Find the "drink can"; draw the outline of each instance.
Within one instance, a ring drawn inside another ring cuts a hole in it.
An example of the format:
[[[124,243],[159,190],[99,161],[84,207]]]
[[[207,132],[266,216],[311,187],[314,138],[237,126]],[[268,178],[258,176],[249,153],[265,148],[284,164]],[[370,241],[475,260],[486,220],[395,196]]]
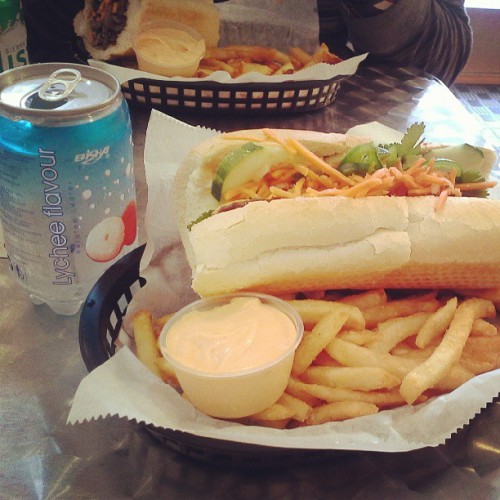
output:
[[[20,0],[0,0],[0,72],[17,67],[29,64],[27,49],[27,32]]]
[[[76,314],[91,287],[109,266],[136,246],[137,232],[132,133],[128,106],[121,93],[118,80],[103,71],[79,64],[44,63],[20,67],[0,74],[0,216],[11,270],[35,303],[47,303],[57,314]]]

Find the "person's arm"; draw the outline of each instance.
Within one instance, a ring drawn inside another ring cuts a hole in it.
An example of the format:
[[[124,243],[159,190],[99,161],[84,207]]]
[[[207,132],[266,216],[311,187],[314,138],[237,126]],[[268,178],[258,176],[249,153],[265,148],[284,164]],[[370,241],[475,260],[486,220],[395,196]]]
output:
[[[472,33],[464,6],[464,0],[398,0],[389,2],[364,0],[318,0],[318,11],[321,16],[321,4],[328,5],[330,9],[337,9],[337,20],[340,15],[348,30],[349,40],[357,53],[369,52],[371,58],[383,61],[417,66],[438,77],[445,83],[450,84],[454,81],[467,61],[472,43]],[[328,43],[328,35],[324,39]],[[331,43],[336,43],[331,37]]]
[[[73,19],[77,12],[83,8],[83,0],[23,0],[23,8],[28,35],[28,55],[31,63],[44,62],[75,62],[75,42],[76,38],[73,26]]]
[[[352,56],[352,52],[347,48],[348,34],[347,26],[342,16],[338,0],[317,0],[317,4],[319,24],[319,34],[320,42],[326,43],[331,51],[343,58],[347,58]]]

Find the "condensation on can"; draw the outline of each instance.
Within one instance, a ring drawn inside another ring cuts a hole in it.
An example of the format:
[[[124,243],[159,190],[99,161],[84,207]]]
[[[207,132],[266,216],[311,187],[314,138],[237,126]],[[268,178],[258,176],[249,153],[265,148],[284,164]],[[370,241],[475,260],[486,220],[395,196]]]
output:
[[[92,286],[106,269],[136,245],[137,231],[132,132],[128,108],[116,79],[103,71],[85,65],[46,63],[14,69],[0,75],[0,216],[3,227],[6,248],[12,271],[35,303],[46,303],[58,314],[73,314],[77,312]]]

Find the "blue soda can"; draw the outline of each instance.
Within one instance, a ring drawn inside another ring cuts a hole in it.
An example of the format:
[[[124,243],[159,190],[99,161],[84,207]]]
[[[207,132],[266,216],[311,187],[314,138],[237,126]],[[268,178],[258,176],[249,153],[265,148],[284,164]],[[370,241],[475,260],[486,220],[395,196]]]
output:
[[[131,123],[127,104],[122,95],[118,81],[112,76],[100,70],[83,65],[46,63],[16,68],[0,74],[0,216],[11,270],[35,304],[47,303],[57,314],[71,315],[78,312],[90,289],[107,268],[137,244],[136,204]]]

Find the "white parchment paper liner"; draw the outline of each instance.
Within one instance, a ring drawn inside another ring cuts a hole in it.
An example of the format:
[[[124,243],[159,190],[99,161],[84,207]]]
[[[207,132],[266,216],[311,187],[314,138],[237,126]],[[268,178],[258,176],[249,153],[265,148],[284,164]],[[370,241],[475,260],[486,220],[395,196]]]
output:
[[[322,81],[332,79],[336,77],[343,79],[355,73],[360,63],[366,58],[367,54],[363,54],[345,60],[339,63],[335,64],[320,63],[296,72],[292,74],[265,76],[256,72],[247,73],[233,79],[226,71],[217,71],[204,78],[166,77],[159,75],[95,60],[89,60],[89,65],[105,71],[113,75],[122,84],[128,81],[141,78],[145,78],[150,80],[150,85],[154,85],[154,81],[181,82],[215,82],[230,85],[249,83],[276,83],[304,81]]]
[[[148,371],[127,347],[123,347],[109,361],[97,368],[83,380],[78,389],[67,422],[74,423],[115,415],[169,429],[180,430],[200,436],[252,444],[289,448],[358,450],[393,452],[407,451],[442,444],[447,438],[471,419],[490,401],[497,395],[500,382],[500,370],[476,377],[451,393],[415,407],[406,406],[351,420],[289,430],[280,430],[242,425],[211,418],[198,411],[174,390]]]
[[[122,346],[112,358],[85,377],[77,390],[67,422],[74,423],[116,415],[162,428],[185,431],[196,435],[239,442],[287,448],[361,450],[392,452],[407,451],[440,444],[468,422],[499,394],[500,383],[500,369],[478,376],[451,393],[438,397],[418,406],[406,406],[355,419],[290,430],[280,430],[242,425],[211,418],[198,411],[174,390],[150,373],[137,359],[128,346]],[[190,126],[153,109],[147,131],[145,147],[145,164],[149,193],[145,224],[148,240],[141,264],[141,273],[149,283],[135,295],[129,307],[129,317],[137,308],[147,307],[156,315],[172,311],[196,298],[190,288],[190,270],[186,263],[173,217],[169,194],[170,186],[178,166],[189,149],[195,144],[218,133],[214,130]],[[368,136],[371,129],[376,136],[384,128],[377,122],[356,130]]]

